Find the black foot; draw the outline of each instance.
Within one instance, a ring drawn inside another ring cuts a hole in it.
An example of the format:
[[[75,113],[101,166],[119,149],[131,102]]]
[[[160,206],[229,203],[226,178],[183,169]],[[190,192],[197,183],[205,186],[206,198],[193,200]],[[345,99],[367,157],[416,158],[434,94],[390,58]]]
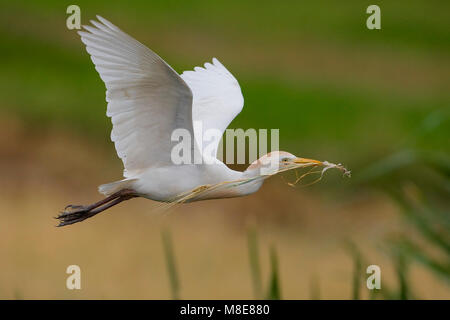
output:
[[[80,222],[97,214],[125,200],[127,200],[137,196],[133,190],[128,189],[124,189],[113,194],[99,201],[88,206],[76,205],[69,205],[55,218],[59,220],[59,224],[56,226],[60,227]]]
[[[56,217],[55,218],[59,220],[59,225],[58,223],[57,227],[60,227],[80,222],[94,215],[91,212],[91,208],[87,206],[75,205],[68,205],[63,212],[62,212]]]

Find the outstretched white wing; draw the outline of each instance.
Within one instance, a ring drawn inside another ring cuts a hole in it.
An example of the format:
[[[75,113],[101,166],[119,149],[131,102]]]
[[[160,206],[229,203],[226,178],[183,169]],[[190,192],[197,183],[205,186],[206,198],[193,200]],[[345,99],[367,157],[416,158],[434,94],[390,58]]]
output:
[[[231,122],[241,111],[243,107],[244,101],[239,84],[233,75],[214,57],[212,63],[205,63],[204,68],[195,66],[194,71],[184,71],[181,76],[191,89],[193,93],[193,114],[195,138],[198,146],[202,149],[203,158],[210,157],[216,157],[220,140],[225,130]],[[213,133],[211,137],[207,133]],[[218,134],[214,135],[215,130]],[[200,133],[200,127],[203,134]]]
[[[114,142],[118,156],[122,159],[124,166],[124,177],[130,177],[134,176],[142,170],[152,166],[161,166],[171,164],[171,152],[173,145],[177,143],[170,140],[173,130],[180,128],[187,129],[193,136],[192,115],[192,92],[180,76],[156,54],[139,42],[102,17],[97,16],[99,21],[90,21],[95,26],[83,26],[88,32],[82,31],[78,32],[101,78],[106,84],[107,115],[111,118],[113,125],[111,138]],[[196,143],[192,143],[192,155]]]

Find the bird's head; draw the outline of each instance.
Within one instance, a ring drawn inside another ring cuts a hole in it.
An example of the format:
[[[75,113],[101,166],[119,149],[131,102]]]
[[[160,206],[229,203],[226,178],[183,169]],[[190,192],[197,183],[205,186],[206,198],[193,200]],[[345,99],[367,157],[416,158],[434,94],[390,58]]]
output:
[[[246,171],[251,172],[258,172],[263,175],[269,175],[295,167],[302,167],[319,166],[323,165],[323,162],[316,160],[305,158],[298,157],[288,152],[282,151],[273,151],[263,156],[254,162],[248,167]]]

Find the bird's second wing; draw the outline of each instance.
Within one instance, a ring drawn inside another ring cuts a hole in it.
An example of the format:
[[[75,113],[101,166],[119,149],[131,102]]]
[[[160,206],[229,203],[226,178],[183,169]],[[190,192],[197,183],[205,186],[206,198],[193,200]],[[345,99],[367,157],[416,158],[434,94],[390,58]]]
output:
[[[113,126],[111,138],[115,145],[117,153],[124,165],[124,177],[131,177],[137,174],[142,170],[154,166],[162,166],[172,163],[170,156],[174,142],[170,141],[173,130],[180,128],[187,129],[193,136],[192,117],[192,92],[180,76],[166,63],[157,55],[145,46],[102,17],[97,16],[99,21],[90,21],[94,26],[83,26],[87,32],[83,31],[78,32],[101,78],[106,85],[107,115],[111,118]]]
[[[193,116],[195,137],[197,144],[201,149],[203,153],[203,157],[216,157],[219,144],[224,131],[235,117],[240,113],[243,107],[244,101],[239,84],[233,75],[214,57],[212,63],[205,63],[204,68],[195,66],[194,71],[184,71],[181,76],[191,89],[193,93]],[[211,129],[221,133],[217,135],[208,136],[207,131]],[[199,128],[202,129],[203,135],[199,132]],[[197,126],[198,122],[202,125]]]

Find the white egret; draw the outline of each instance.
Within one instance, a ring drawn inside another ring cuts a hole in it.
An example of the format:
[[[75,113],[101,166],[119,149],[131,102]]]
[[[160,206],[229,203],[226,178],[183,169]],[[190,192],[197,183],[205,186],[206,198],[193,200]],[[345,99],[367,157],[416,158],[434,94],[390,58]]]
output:
[[[171,139],[172,131],[181,128],[188,130],[194,138],[191,151],[207,158],[198,147],[201,138],[195,135],[192,121],[201,121],[204,129],[217,129],[222,133],[243,107],[243,98],[239,84],[232,74],[215,58],[203,68],[197,67],[192,71],[187,71],[180,75],[155,53],[102,17],[97,16],[98,21],[91,21],[92,26],[82,26],[86,30],[78,32],[101,78],[106,86],[107,115],[111,118],[113,126],[111,134],[118,155],[123,162],[125,179],[100,186],[98,191],[106,196],[103,200],[88,206],[69,205],[58,217],[60,227],[85,220],[123,201],[136,197],[143,197],[161,202],[178,203],[217,198],[224,198],[242,196],[256,192],[267,177],[276,173],[295,168],[313,166],[323,166],[324,170],[333,167],[348,173],[342,166],[320,161],[296,157],[290,153],[279,151],[272,152],[255,161],[243,172],[232,170],[216,158],[213,164],[207,161],[200,164],[174,164],[171,158],[171,153],[174,143]],[[260,169],[270,161],[279,164],[275,170],[262,174]],[[217,137],[207,144],[216,156],[221,137]]]

